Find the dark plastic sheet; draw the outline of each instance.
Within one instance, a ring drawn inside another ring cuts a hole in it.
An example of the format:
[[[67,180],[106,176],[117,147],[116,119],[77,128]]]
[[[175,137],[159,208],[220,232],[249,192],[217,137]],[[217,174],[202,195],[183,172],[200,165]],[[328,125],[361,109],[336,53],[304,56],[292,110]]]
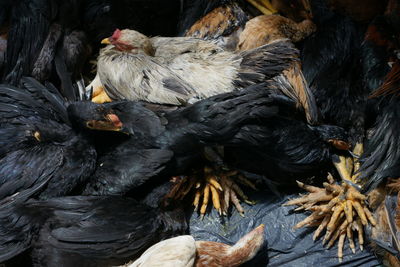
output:
[[[266,242],[265,246],[259,254],[251,261],[246,264],[246,266],[294,266],[299,267],[322,266],[326,267],[335,266],[382,266],[374,254],[366,248],[368,245],[364,245],[364,251],[360,251],[358,247],[355,255],[351,251],[346,240],[345,244],[343,261],[339,262],[337,255],[337,243],[330,249],[325,249],[322,245],[322,237],[313,242],[312,237],[315,228],[302,228],[294,231],[293,226],[307,216],[305,213],[293,213],[294,206],[284,207],[281,205],[289,198],[294,198],[299,194],[284,195],[281,198],[268,189],[261,192],[248,192],[248,196],[253,200],[257,200],[257,204],[251,206],[242,204],[246,211],[245,218],[241,217],[236,211],[233,211],[231,216],[222,222],[215,210],[210,213],[201,221],[199,217],[196,213],[192,214],[190,220],[190,234],[197,240],[208,240],[233,244],[242,236],[260,224],[265,224],[265,234]]]

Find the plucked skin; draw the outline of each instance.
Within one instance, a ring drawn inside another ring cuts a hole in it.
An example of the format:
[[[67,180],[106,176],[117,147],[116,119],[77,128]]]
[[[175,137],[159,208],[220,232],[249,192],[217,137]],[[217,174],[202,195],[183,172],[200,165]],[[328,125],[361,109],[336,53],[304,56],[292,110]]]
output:
[[[114,100],[126,99],[131,100],[144,100],[152,103],[182,105],[194,98],[203,99],[221,93],[228,92],[254,84],[262,82],[278,74],[288,67],[291,62],[296,61],[297,50],[289,42],[282,40],[252,50],[239,53],[232,53],[223,50],[212,42],[190,38],[148,38],[135,31],[129,30],[116,31],[113,36],[108,39],[112,45],[105,48],[101,51],[98,60],[98,75],[109,97]]]
[[[151,245],[166,238],[184,233],[187,227],[183,212],[179,209],[164,210],[163,208],[154,208],[129,198],[119,197],[98,197],[78,196],[57,198],[44,201],[33,201],[17,204],[12,202],[13,208],[0,208],[2,242],[0,248],[1,254],[0,258],[1,262],[21,253],[28,248],[32,248],[31,257],[34,266],[103,266],[118,265],[138,256]]]
[[[183,173],[187,167],[196,163],[201,156],[204,147],[211,145],[223,145],[235,136],[247,124],[262,125],[264,120],[276,114],[277,110],[272,93],[268,90],[267,84],[260,84],[241,91],[223,94],[200,101],[191,106],[174,111],[166,112],[154,112],[139,103],[131,102],[115,102],[101,105],[95,104],[84,106],[93,111],[82,112],[85,114],[95,114],[97,109],[97,113],[112,110],[119,118],[123,125],[122,131],[128,133],[129,137],[119,143],[100,157],[98,161],[100,165],[85,190],[85,194],[121,194],[143,184],[150,178],[162,173],[164,177]],[[70,110],[75,105],[84,105],[81,103],[70,105]]]
[[[7,85],[0,85],[0,101],[1,105],[0,112],[1,135],[0,142],[0,170],[2,174],[0,180],[0,200],[4,198],[25,189],[34,187],[44,181],[48,181],[38,196],[43,199],[68,194],[78,185],[86,180],[94,170],[96,157],[96,152],[92,144],[79,129],[74,129],[70,122],[64,100],[54,87],[47,88],[30,78],[23,78],[23,87],[19,88]]]

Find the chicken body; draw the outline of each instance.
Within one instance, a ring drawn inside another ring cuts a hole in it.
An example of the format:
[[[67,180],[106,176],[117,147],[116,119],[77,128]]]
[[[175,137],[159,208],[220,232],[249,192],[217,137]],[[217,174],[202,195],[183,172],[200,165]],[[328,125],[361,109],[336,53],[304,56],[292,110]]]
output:
[[[130,30],[123,30],[114,34],[108,41],[114,44],[103,49],[100,54],[98,64],[98,73],[100,80],[111,99],[143,100],[153,103],[180,105],[185,104],[192,99],[202,99],[220,93],[228,92],[261,82],[276,75],[288,67],[289,63],[296,60],[296,49],[289,43],[283,40],[249,51],[242,52],[237,54],[224,51],[212,42],[191,38],[158,38],[150,39],[140,33]]]

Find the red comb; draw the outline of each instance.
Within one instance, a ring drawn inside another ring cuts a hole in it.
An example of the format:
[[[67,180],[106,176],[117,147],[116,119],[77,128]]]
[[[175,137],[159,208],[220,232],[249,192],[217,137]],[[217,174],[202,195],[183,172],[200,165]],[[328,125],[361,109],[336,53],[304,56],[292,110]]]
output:
[[[111,37],[112,39],[117,40],[121,35],[121,30],[117,29],[116,29]]]

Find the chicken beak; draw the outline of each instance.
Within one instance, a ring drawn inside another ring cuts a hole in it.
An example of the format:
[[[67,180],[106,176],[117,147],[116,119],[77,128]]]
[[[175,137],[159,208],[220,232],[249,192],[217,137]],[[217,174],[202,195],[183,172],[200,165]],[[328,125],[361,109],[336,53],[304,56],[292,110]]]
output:
[[[110,114],[105,115],[105,120],[90,120],[86,122],[87,129],[88,128],[93,130],[108,131],[121,131],[123,127],[123,123],[122,123],[117,115],[113,113],[108,113]]]
[[[270,1],[271,0],[245,0],[247,1],[265,15],[271,15],[277,13],[277,11],[272,5]]]
[[[105,131],[121,131],[122,127],[122,126],[115,125],[112,121],[93,120],[89,120],[91,121],[87,121],[86,124],[87,128],[94,130]]]
[[[108,38],[104,38],[101,42],[101,44],[106,44],[107,45],[111,44],[110,39]]]

